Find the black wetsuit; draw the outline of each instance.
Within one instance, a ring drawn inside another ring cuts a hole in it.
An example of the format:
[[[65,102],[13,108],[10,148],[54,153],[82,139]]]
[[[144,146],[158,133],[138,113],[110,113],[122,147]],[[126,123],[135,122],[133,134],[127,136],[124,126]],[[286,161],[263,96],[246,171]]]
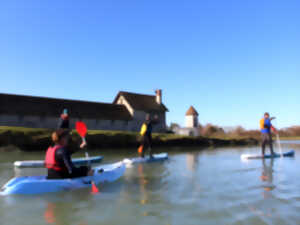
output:
[[[70,126],[69,119],[68,117],[64,118],[60,117],[58,124],[58,129],[62,128],[65,129],[69,129]]]
[[[145,151],[145,149],[148,149],[149,150],[149,154],[151,157],[153,153],[152,152],[152,136],[153,122],[151,120],[147,120],[146,122],[145,120],[145,123],[147,127],[145,135],[143,135],[142,142],[143,147],[144,145],[144,149],[142,153],[142,157],[144,157]]]
[[[62,169],[63,170],[59,171],[52,169],[48,169],[48,174],[47,179],[58,179],[73,178],[85,176],[88,174],[89,169],[87,166],[75,167],[71,160],[71,154],[74,153],[70,151],[66,148],[61,148],[55,151],[55,159],[58,164]]]

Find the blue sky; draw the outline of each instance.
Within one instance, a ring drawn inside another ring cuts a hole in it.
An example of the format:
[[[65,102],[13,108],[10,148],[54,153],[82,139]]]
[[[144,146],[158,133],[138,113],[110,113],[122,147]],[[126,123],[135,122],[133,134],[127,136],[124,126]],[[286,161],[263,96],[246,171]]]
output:
[[[168,123],[176,122],[184,126],[184,115],[189,106],[193,105],[198,111],[201,124],[211,123],[226,126],[242,125],[247,128],[257,128],[259,119],[266,110],[277,117],[276,126],[283,127],[300,124],[300,28],[300,2],[296,0],[279,1],[273,0],[211,0],[207,1],[191,0],[154,0],[150,1],[136,0],[87,1],[55,0],[11,0],[0,2],[0,67],[1,83],[0,92],[106,102],[111,102],[119,90],[151,94],[158,88],[163,89],[163,100],[171,112],[167,113]]]

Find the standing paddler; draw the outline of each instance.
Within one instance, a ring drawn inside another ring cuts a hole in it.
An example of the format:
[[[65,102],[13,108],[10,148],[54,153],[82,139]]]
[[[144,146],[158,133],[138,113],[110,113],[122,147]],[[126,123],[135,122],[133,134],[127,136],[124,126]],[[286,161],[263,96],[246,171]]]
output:
[[[63,112],[60,117],[58,124],[58,129],[62,128],[65,129],[69,129],[70,127],[69,119],[68,110],[66,109],[64,109]]]
[[[271,155],[274,155],[272,139],[272,131],[276,133],[277,132],[275,128],[270,121],[276,118],[274,117],[269,118],[271,117],[267,111],[264,115],[264,116],[260,121],[260,128],[262,136],[262,154],[264,157],[265,153],[265,149],[266,145],[269,145],[270,149]]]
[[[148,115],[147,113],[145,120],[145,121],[142,125],[140,132],[140,134],[142,138],[141,144],[138,150],[139,153],[142,158],[144,158],[145,154],[145,149],[148,149],[150,157],[153,157],[152,146],[152,133],[153,125],[157,123],[158,123],[158,118],[157,114],[153,120],[152,120],[149,113]]]

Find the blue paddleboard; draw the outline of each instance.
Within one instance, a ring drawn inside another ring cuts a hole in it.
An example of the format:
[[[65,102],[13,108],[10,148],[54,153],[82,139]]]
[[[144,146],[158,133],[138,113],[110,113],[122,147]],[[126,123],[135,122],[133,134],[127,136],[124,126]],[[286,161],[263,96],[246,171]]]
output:
[[[243,159],[254,159],[271,158],[288,157],[294,157],[295,153],[294,149],[289,151],[282,154],[282,155],[278,153],[273,154],[275,155],[267,154],[263,155],[259,154],[242,154],[241,157]]]

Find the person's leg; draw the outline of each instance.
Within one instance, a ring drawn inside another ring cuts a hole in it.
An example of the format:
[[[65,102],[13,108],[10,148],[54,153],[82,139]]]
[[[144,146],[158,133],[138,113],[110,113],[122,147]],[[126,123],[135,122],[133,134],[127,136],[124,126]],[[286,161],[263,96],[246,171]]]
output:
[[[48,169],[47,179],[62,179],[69,178],[69,175],[67,171],[57,171],[52,169]]]
[[[265,135],[263,132],[262,137],[262,155],[266,154],[265,153],[265,151],[266,141]]]
[[[142,143],[143,146],[142,151],[140,156],[143,158],[144,158],[145,154],[145,150],[147,147],[147,140],[146,136],[143,136]]]
[[[71,176],[71,178],[83,177],[88,175],[89,167],[87,166],[81,166],[77,168],[73,168],[73,172]]]
[[[153,157],[153,151],[152,148],[153,150],[152,145],[152,138],[153,137],[149,136],[149,153],[150,157]]]
[[[147,150],[149,152],[151,152],[151,144],[149,136],[145,135],[145,139],[144,152]]]
[[[270,133],[268,139],[269,139],[268,142],[270,147],[270,151],[272,155],[274,154],[273,147],[272,135]]]

